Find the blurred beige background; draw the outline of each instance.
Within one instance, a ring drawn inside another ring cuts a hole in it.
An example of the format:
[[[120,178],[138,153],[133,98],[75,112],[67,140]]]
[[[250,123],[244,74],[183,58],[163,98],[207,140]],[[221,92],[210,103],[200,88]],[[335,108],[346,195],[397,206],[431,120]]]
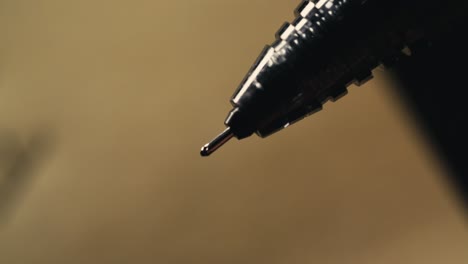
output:
[[[464,214],[446,180],[446,173],[379,71],[374,81],[362,87],[350,89],[350,94],[337,103],[325,105],[325,110],[265,140],[257,138],[231,142],[211,158],[199,158],[199,148],[223,128],[223,122],[229,108],[229,98],[264,45],[271,42],[276,31],[283,21],[292,19],[297,0],[199,1],[115,1],[1,0],[0,5],[0,144],[4,149],[0,156],[3,185],[0,195],[0,263],[162,263],[257,263],[279,264],[304,263],[468,263],[468,234]]]

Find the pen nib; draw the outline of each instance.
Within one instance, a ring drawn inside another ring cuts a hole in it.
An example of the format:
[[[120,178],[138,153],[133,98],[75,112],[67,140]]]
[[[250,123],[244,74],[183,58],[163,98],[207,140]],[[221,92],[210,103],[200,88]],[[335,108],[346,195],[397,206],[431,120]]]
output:
[[[235,135],[231,132],[230,128],[228,128],[224,131],[209,143],[203,146],[200,152],[201,156],[205,157],[210,155],[227,142]]]

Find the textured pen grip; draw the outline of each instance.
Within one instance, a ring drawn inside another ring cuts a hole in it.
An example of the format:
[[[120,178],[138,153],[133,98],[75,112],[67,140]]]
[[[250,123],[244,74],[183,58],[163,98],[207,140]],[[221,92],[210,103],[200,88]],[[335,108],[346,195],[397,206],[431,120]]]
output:
[[[290,23],[285,23],[276,34],[276,40],[266,47],[238,88],[231,100],[234,107],[225,123],[232,128],[233,133],[240,138],[247,136],[254,132],[263,137],[267,136],[317,111],[329,100],[337,100],[347,92],[347,87],[354,83],[360,86],[372,77],[372,70],[380,64],[401,56],[401,49],[418,41],[423,36],[430,36],[433,30],[441,27],[434,26],[438,20],[454,13],[443,11],[437,1],[426,2],[422,0],[407,1],[403,0],[321,0],[319,1],[302,1],[296,10],[296,18]]]
[[[282,110],[280,104],[297,98],[304,94],[302,84],[305,75],[314,75],[314,71],[319,71],[321,66],[329,60],[329,56],[322,56],[328,48],[324,41],[330,39],[329,34],[336,34],[334,28],[341,26],[341,21],[346,13],[351,13],[350,9],[359,7],[363,0],[322,0],[320,1],[303,1],[295,11],[296,17],[293,22],[282,25],[276,34],[276,40],[265,48],[233,96],[231,101],[236,108],[247,109],[256,108],[249,115],[250,121],[258,126],[262,115],[272,109]],[[274,123],[291,123],[297,115],[301,116],[312,112],[321,107],[320,100],[313,100],[309,102],[295,102],[301,105],[300,109],[290,117]],[[329,94],[336,98],[344,92],[342,88],[339,92],[334,91]],[[264,119],[261,123],[272,122]],[[253,113],[258,113],[258,118]],[[269,118],[275,118],[274,114]]]

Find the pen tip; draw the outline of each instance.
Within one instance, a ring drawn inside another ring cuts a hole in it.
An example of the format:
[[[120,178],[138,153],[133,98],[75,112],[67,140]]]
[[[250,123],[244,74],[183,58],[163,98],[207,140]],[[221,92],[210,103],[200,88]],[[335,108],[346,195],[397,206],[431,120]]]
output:
[[[230,128],[228,128],[224,131],[209,143],[203,146],[200,152],[200,155],[204,157],[211,155],[212,153],[222,146],[233,137],[235,135],[231,132]]]
[[[210,155],[208,146],[206,145],[204,146],[203,146],[200,152],[200,154],[202,157],[206,157]]]

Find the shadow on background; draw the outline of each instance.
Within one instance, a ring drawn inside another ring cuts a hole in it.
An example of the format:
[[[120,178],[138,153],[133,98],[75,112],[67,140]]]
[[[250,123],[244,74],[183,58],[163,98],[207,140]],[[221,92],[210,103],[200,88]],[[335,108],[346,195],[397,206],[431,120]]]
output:
[[[418,43],[412,47],[412,55],[408,57],[402,57],[400,61],[396,63],[392,72],[394,80],[399,85],[395,86],[417,116],[421,122],[422,129],[432,141],[439,157],[448,165],[452,182],[458,193],[463,200],[466,210],[468,206],[468,164],[467,160],[468,140],[468,105],[463,94],[467,88],[466,79],[466,66],[458,64],[468,62],[468,41],[465,35],[459,33],[465,31],[468,26],[468,21],[463,21],[453,27],[452,31],[435,41]]]
[[[4,129],[0,131],[0,228],[7,222],[9,216],[33,180],[40,163],[49,155],[53,145],[52,138],[50,133],[42,132],[35,133],[29,137],[25,142],[20,135],[11,130]]]

